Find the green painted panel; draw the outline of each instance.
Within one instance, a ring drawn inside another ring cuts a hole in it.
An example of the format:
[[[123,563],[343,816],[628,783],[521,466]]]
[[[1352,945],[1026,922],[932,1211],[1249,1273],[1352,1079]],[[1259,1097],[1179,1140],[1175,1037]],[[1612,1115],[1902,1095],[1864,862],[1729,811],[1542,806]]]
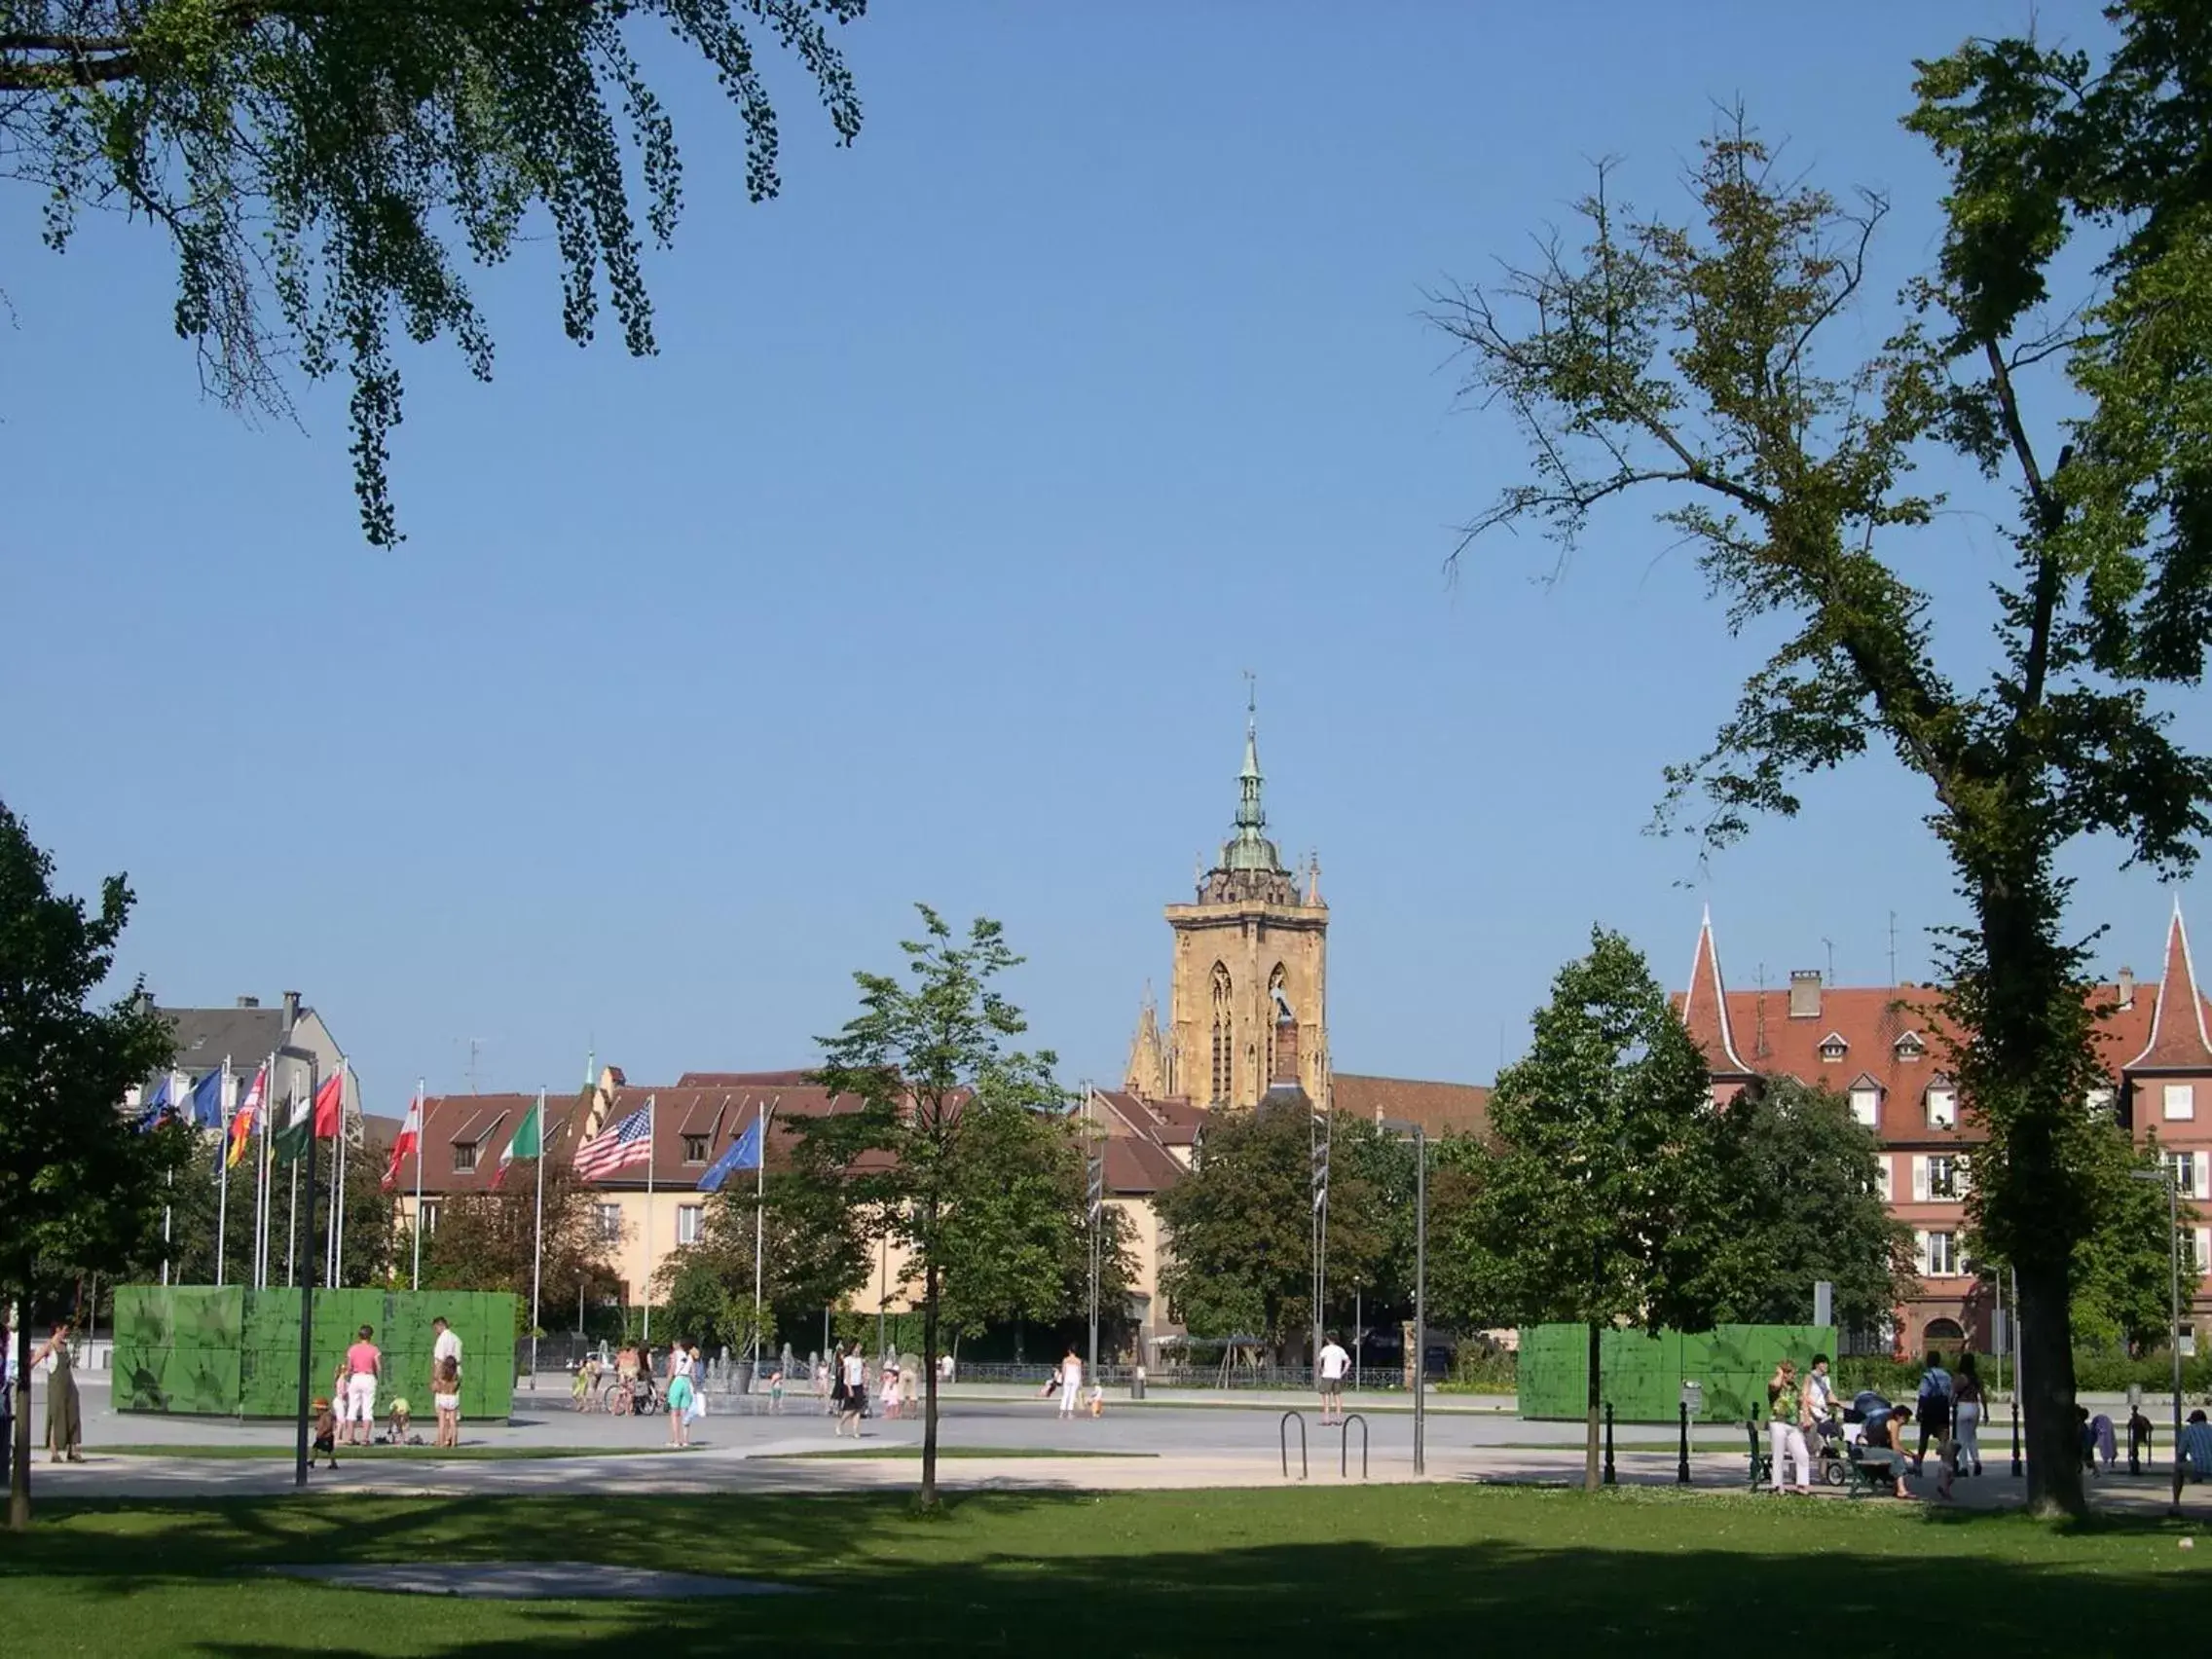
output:
[[[1756,1420],[1765,1417],[1765,1385],[1780,1358],[1788,1355],[1804,1367],[1816,1352],[1834,1353],[1833,1327],[1735,1325],[1697,1334],[1608,1329],[1601,1334],[1602,1393],[1621,1422],[1673,1422],[1678,1420],[1681,1383],[1693,1379],[1702,1384],[1701,1422]],[[1580,1419],[1586,1411],[1587,1328],[1554,1323],[1522,1330],[1517,1373],[1521,1416],[1532,1419]]]

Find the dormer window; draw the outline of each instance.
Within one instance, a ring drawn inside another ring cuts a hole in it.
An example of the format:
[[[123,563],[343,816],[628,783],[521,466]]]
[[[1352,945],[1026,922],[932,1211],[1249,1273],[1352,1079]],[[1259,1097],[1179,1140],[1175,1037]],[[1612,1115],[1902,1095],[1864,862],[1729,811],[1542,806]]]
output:
[[[1920,1060],[1926,1053],[1926,1044],[1916,1033],[1908,1031],[1899,1036],[1894,1045],[1894,1052],[1899,1061],[1908,1063]]]
[[[455,1173],[473,1173],[477,1167],[479,1146],[475,1141],[461,1142],[452,1142],[452,1166]]]
[[[1848,1053],[1848,1044],[1840,1034],[1832,1032],[1823,1040],[1819,1050],[1820,1056],[1825,1062],[1833,1063],[1842,1061]]]
[[[1863,1076],[1849,1089],[1849,1100],[1854,1120],[1861,1125],[1869,1129],[1878,1129],[1880,1119],[1881,1088],[1872,1079]]]
[[[1949,1128],[1956,1125],[1957,1098],[1955,1089],[1947,1084],[1935,1084],[1928,1088],[1925,1098],[1927,1123],[1931,1128]]]

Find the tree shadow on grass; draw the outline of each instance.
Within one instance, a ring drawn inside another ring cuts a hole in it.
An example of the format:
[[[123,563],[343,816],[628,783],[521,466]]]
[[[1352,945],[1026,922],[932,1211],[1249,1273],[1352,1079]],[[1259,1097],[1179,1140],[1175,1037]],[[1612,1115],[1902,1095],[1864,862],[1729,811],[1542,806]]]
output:
[[[1752,1643],[1884,1652],[1925,1648],[1927,1608],[1971,1608],[1976,1640],[2033,1653],[2148,1650],[2212,1614],[2212,1562],[2176,1549],[2180,1531],[2133,1517],[2071,1532],[2011,1518],[1839,1516],[1832,1507],[1720,1500],[1483,1494],[1405,1488],[1340,1493],[1145,1493],[1131,1499],[1031,1493],[963,1496],[939,1520],[916,1519],[897,1496],[467,1499],[424,1504],[352,1497],[319,1504],[137,1506],[0,1547],[0,1600],[28,1577],[64,1582],[124,1618],[174,1618],[173,1641],[139,1649],[267,1659],[308,1646],[344,1655],[417,1652],[452,1659],[577,1659],[613,1641],[667,1652],[916,1652],[1192,1655],[1356,1643],[1396,1651],[1634,1649],[1643,1656]],[[287,1584],[257,1619],[215,1622],[190,1592],[217,1605],[270,1567],[287,1563],[551,1559],[774,1578],[816,1590],[809,1596],[661,1603],[462,1603]]]

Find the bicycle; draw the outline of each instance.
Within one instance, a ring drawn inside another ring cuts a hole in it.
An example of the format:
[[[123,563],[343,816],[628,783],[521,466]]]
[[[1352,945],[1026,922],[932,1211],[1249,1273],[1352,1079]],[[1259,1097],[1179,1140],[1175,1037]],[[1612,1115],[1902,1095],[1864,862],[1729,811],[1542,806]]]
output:
[[[616,1416],[649,1416],[661,1409],[662,1399],[654,1381],[647,1376],[629,1381],[617,1380],[608,1384],[602,1395],[605,1408],[608,1414]]]

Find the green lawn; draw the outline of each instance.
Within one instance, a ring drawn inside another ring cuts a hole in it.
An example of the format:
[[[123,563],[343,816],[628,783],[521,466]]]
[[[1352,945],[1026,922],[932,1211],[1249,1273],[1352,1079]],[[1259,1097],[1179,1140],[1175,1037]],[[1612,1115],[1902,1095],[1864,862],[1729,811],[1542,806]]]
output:
[[[897,1494],[652,1496],[644,1472],[618,1497],[432,1500],[333,1494],[301,1499],[84,1506],[48,1502],[30,1534],[0,1537],[0,1615],[36,1654],[187,1654],[260,1659],[297,1652],[577,1659],[591,1653],[947,1653],[1075,1656],[1265,1653],[1508,1653],[1924,1652],[1968,1642],[1979,1653],[2157,1653],[2194,1641],[2212,1612],[2212,1548],[2179,1550],[2180,1529],[2152,1523],[2073,1529],[1913,1507],[1614,1492],[1600,1495],[1465,1486],[1087,1495],[1001,1493],[959,1498],[940,1519],[915,1518]],[[766,1576],[820,1588],[829,1595],[667,1604],[498,1603],[406,1598],[273,1579],[256,1570],[277,1562],[578,1560]]]

